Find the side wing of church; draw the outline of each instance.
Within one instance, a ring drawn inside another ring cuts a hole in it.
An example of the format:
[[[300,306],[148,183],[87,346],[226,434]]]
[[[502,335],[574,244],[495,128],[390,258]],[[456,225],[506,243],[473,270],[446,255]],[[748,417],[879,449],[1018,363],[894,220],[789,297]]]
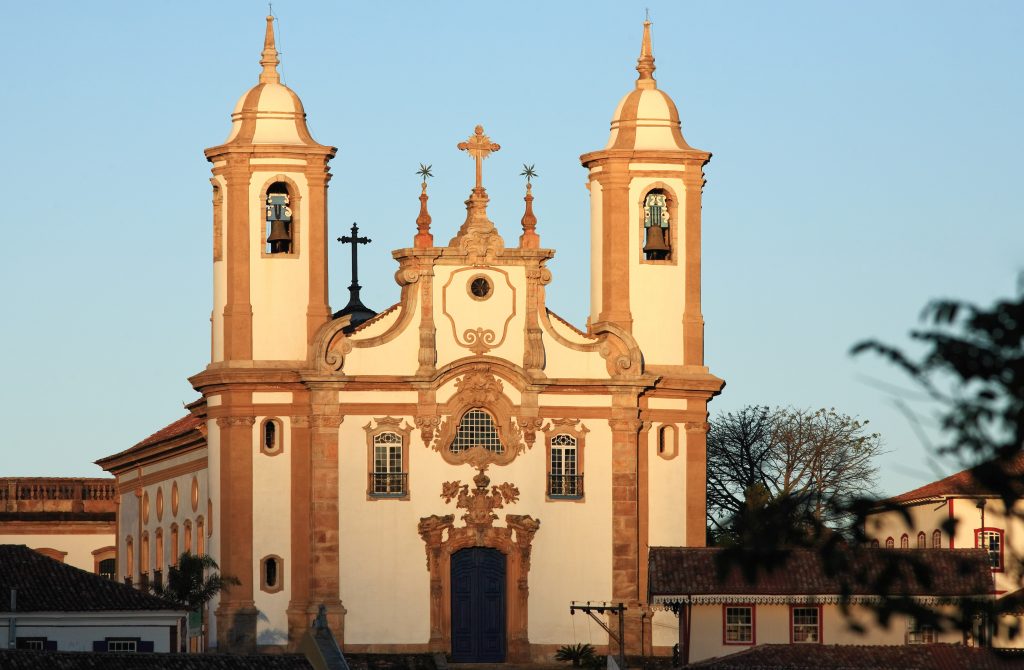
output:
[[[547,309],[544,289],[553,279],[528,190],[520,238],[505,241],[488,217],[482,158],[499,148],[479,126],[461,145],[477,163],[465,221],[451,241],[433,239],[425,181],[416,228],[409,227],[410,246],[393,251],[401,300],[375,316],[354,299],[335,315],[327,304],[327,188],[334,149],[311,138],[300,98],[280,82],[272,21],[268,18],[259,82],[238,100],[228,141],[205,151],[212,167],[214,213],[212,361],[190,381],[201,395],[185,418],[132,448],[98,462],[118,478],[118,574],[136,583],[158,577],[182,550],[207,552],[242,583],[222,593],[208,617],[211,643],[228,650],[295,647],[322,604],[342,647],[351,651],[435,651],[476,662],[547,660],[558,646],[576,641],[568,608],[573,599],[624,603],[627,653],[667,653],[677,636],[673,615],[646,609],[648,546],[704,546],[707,404],[724,384],[704,367],[700,279],[700,223],[704,165],[711,156],[685,143],[675,104],[655,83],[649,23],[645,23],[636,84],[615,109],[608,145],[583,156],[591,202],[591,314],[584,332]]]

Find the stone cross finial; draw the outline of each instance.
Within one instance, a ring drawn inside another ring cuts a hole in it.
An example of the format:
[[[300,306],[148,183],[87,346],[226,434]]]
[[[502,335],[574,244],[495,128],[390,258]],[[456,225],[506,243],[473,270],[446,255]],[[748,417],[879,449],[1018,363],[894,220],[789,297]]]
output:
[[[474,131],[474,135],[457,145],[458,150],[467,151],[476,163],[476,182],[475,187],[478,189],[482,188],[482,161],[491,153],[500,150],[500,145],[496,143],[492,143],[489,137],[484,134],[482,125],[477,125]]]

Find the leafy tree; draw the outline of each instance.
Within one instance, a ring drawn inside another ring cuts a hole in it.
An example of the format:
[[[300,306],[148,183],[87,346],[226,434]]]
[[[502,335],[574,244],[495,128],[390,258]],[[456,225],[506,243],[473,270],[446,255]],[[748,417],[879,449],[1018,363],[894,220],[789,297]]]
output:
[[[713,418],[708,437],[708,521],[716,537],[727,542],[739,542],[754,516],[766,523],[765,512],[778,517],[768,525],[786,527],[785,535],[815,533],[815,526],[838,527],[847,518],[846,503],[870,493],[878,470],[872,461],[882,452],[879,434],[866,432],[867,422],[831,409],[814,410],[749,406],[738,411]]]
[[[215,572],[220,569],[213,558],[206,554],[196,555],[189,552],[183,552],[178,559],[177,565],[169,567],[166,583],[161,585],[151,583],[151,589],[155,594],[193,611],[199,610],[207,603],[228,586],[241,584],[237,578]]]

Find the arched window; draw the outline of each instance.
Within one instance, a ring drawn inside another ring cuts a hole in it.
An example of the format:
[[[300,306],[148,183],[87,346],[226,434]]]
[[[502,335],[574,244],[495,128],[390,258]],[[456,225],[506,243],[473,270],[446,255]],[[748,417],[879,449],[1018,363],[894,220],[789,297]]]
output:
[[[643,206],[645,240],[643,251],[647,260],[667,260],[670,254],[669,211],[667,195],[662,189],[653,189],[645,196]]]
[[[941,548],[942,544],[941,531],[937,529],[932,533],[932,548],[936,549]]]
[[[659,427],[657,433],[658,443],[657,448],[657,452],[660,457],[667,459],[672,459],[678,454],[678,439],[676,426],[672,424],[666,424]]]
[[[163,530],[158,528],[155,532],[155,570],[162,570],[165,563]]]
[[[134,573],[134,549],[132,536],[127,536],[125,543],[126,550],[125,565],[126,574],[125,577],[129,581]]]
[[[148,573],[151,568],[149,549],[149,539],[148,532],[143,532],[141,539],[140,552],[140,563],[139,570],[140,574]]]
[[[877,539],[873,539],[871,542],[871,547],[873,548],[877,548],[879,547],[879,543]]]
[[[927,539],[925,533],[922,531],[918,533],[917,542],[917,548],[927,548]]]
[[[282,182],[276,182],[268,186],[266,200],[266,253],[273,254],[290,253],[292,249],[293,236],[292,223],[292,211],[290,205],[291,199],[287,185]]]
[[[261,429],[261,452],[268,455],[276,455],[282,452],[282,429],[281,420],[274,418],[268,418],[263,421]]]
[[[198,517],[196,523],[197,549],[196,553],[199,555],[205,554],[205,546],[204,523],[203,517]]]
[[[192,553],[193,546],[192,539],[192,526],[191,521],[187,520],[183,523],[184,535],[184,551],[187,552]]]
[[[386,431],[372,436],[373,454],[373,470],[371,474],[370,493],[374,496],[389,496],[404,495],[406,491],[406,473],[403,468],[403,437],[396,432]]]
[[[570,497],[574,498],[583,496],[582,475],[579,471],[578,464],[577,441],[574,436],[564,433],[560,433],[550,437],[550,456],[548,486],[548,495],[552,497]]]
[[[279,556],[271,555],[262,558],[260,568],[261,580],[260,589],[265,592],[271,593],[280,592],[283,588],[283,580],[284,576],[283,567],[283,559]]]
[[[179,547],[179,529],[177,523],[171,525],[170,532],[170,548],[169,565],[177,565],[178,556],[180,552]]]
[[[886,539],[885,547],[890,549],[895,547],[894,546],[894,540],[891,536]]]
[[[494,419],[489,413],[481,409],[470,409],[463,414],[458,427],[456,435],[450,446],[450,451],[457,453],[475,447],[480,447],[495,453],[502,453],[504,450],[499,438]]]
[[[905,532],[901,537],[901,549],[905,549],[909,548],[909,537]]]

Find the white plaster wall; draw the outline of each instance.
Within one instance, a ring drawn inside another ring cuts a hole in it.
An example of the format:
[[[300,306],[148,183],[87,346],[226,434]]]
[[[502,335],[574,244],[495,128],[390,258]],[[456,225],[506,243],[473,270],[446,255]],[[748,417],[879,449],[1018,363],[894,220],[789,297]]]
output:
[[[205,526],[208,469],[200,470],[168,477],[144,486],[142,491],[149,496],[149,521],[142,524],[142,530],[149,533],[150,564],[142,569],[162,569],[166,580],[167,568],[175,559],[170,527],[176,523],[179,527],[177,554],[183,552],[185,547],[184,524],[186,520],[190,521],[193,529],[192,552],[196,553],[198,549],[198,518],[203,517]],[[208,457],[206,448],[159,462],[143,469],[144,474],[150,476],[182,464]],[[141,561],[141,535],[138,524],[139,516],[135,516],[130,527],[122,520],[121,531],[123,535],[131,534],[134,539],[135,562]],[[192,506],[191,493],[193,477],[199,482],[199,499],[195,510]],[[163,556],[157,556],[156,529],[163,531]],[[179,493],[179,505],[176,514],[172,508],[172,489],[176,482]],[[164,500],[163,517],[159,518],[157,512],[157,493],[162,490]],[[142,503],[142,499],[129,494],[138,501],[130,504],[137,509]]]
[[[364,348],[354,348],[345,358],[343,371],[347,375],[414,375],[419,366],[418,360],[419,338],[419,315],[413,315],[406,327],[392,340],[380,346]]]
[[[92,652],[93,641],[102,640],[107,637],[135,637],[154,642],[154,651],[160,653],[170,652],[171,627],[177,624],[173,616],[131,612],[95,615],[62,612],[58,613],[43,613],[19,614],[16,619],[17,637],[44,637],[57,643],[58,651],[73,651]],[[9,620],[5,614],[0,620],[0,639],[6,645],[9,629]]]
[[[219,562],[220,558],[219,549],[219,540],[223,521],[220,516],[220,467],[221,457],[219,429],[216,419],[209,419],[207,423],[208,467],[208,474],[205,486],[201,486],[200,506],[206,504],[203,500],[209,500],[212,504],[212,518],[208,521],[212,526],[212,535],[207,538],[206,553]],[[220,599],[217,595],[208,603],[205,619],[208,630],[207,635],[208,646],[216,647],[217,633],[215,612]]]
[[[262,257],[262,242],[265,225],[265,205],[262,201],[263,185],[280,173],[276,172],[254,172],[249,186],[250,282],[250,301],[253,311],[253,359],[258,360],[305,360],[307,355],[306,318],[309,294],[310,229],[309,216],[309,190],[304,174],[297,172],[282,173],[297,185],[301,197],[297,208],[293,206],[293,212],[298,228],[298,256]]]
[[[286,645],[288,628],[286,609],[290,598],[291,552],[291,530],[290,521],[291,499],[291,432],[290,417],[277,417],[281,422],[282,450],[273,456],[261,453],[259,427],[266,416],[257,416],[254,425],[253,442],[253,569],[251,577],[255,604],[260,613],[257,620],[257,644],[262,645]],[[284,559],[279,574],[283,588],[274,594],[261,591],[260,560],[267,555],[275,555]]]
[[[844,616],[838,605],[829,604],[822,607],[823,627],[822,634],[823,644],[862,645],[906,645],[907,617],[895,614],[887,627],[880,626],[871,612],[862,606],[853,605],[851,609],[851,619]],[[691,633],[691,662],[748,650],[752,645],[723,644],[723,604],[710,605],[694,605]],[[757,604],[755,608],[755,640],[757,644],[790,644],[789,619],[789,604],[775,605]],[[962,642],[962,635],[957,632],[939,633],[938,642],[954,644]],[[850,629],[850,621],[858,623],[868,629],[864,635]]]
[[[115,545],[116,539],[114,532],[109,534],[0,534],[0,544],[23,544],[32,549],[49,548],[68,553],[64,558],[64,563],[92,573],[95,573],[95,562],[92,552],[98,549]]]
[[[440,499],[441,483],[454,480],[470,483],[476,471],[469,466],[453,466],[444,462],[440,455],[424,446],[418,430],[412,430],[409,448],[410,495],[408,500],[367,500],[368,452],[364,428],[371,420],[371,416],[348,416],[340,428],[339,471],[339,504],[343,512],[340,522],[340,570],[341,596],[346,608],[346,642],[357,644],[422,644],[429,640],[429,582],[424,545],[416,530],[420,518],[434,514],[455,513],[460,527],[462,511]],[[567,610],[570,600],[605,599],[611,597],[611,494],[610,431],[606,421],[592,420],[584,422],[591,431],[587,436],[585,462],[586,502],[546,501],[546,451],[541,434],[533,448],[520,455],[509,466],[492,466],[488,472],[493,485],[508,481],[520,488],[520,501],[497,511],[501,527],[506,513],[528,514],[542,521],[534,540],[530,574],[529,635],[532,643],[563,643],[573,640],[573,621]],[[595,642],[602,645],[607,640],[603,635]],[[412,425],[412,417],[405,417],[405,422]]]
[[[125,576],[132,576],[133,583],[137,583],[138,575],[137,567],[139,542],[139,535],[138,531],[140,515],[140,499],[131,491],[120,494],[120,504],[118,510],[118,531],[120,535],[117,544],[118,579],[122,581]],[[132,536],[133,544],[133,562],[130,566],[128,562],[126,538]]]
[[[436,339],[437,367],[442,367],[455,360],[474,355],[472,351],[458,342],[467,343],[466,331],[481,328],[494,332],[494,348],[487,351],[487,355],[499,357],[521,365],[524,355],[524,344],[526,285],[525,268],[520,266],[474,266],[468,267],[436,266],[434,281],[434,319],[437,330]],[[490,278],[494,290],[487,300],[475,300],[468,294],[467,283],[479,274]]]
[[[629,279],[630,307],[633,319],[633,334],[643,352],[646,364],[664,364],[681,365],[683,361],[683,317],[685,289],[685,188],[681,178],[666,176],[660,179],[645,177],[632,179],[629,191]],[[677,203],[675,219],[669,221],[670,229],[674,228],[675,245],[671,253],[675,263],[641,263],[643,240],[643,223],[640,218],[641,200],[654,182],[664,183],[673,193]]]
[[[590,219],[591,307],[589,320],[592,323],[597,321],[602,308],[601,298],[602,284],[603,241],[602,233],[603,227],[603,195],[601,183],[595,179],[588,182],[590,197]],[[591,170],[592,175],[598,170]]]
[[[658,453],[658,431],[664,424],[655,422],[647,433],[648,491],[649,531],[649,546],[686,546],[686,506],[685,487],[686,465],[684,442],[684,433],[681,425],[675,425],[680,447],[673,458],[667,459]]]

